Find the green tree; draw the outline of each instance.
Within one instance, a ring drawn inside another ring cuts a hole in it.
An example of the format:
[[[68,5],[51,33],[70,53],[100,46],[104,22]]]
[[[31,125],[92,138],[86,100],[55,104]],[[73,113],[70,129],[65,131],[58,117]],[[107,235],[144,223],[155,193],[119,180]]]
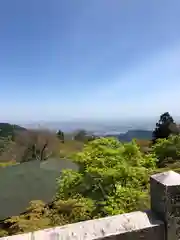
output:
[[[64,132],[60,130],[57,132],[57,136],[59,140],[60,140],[63,144],[65,139],[64,136]]]
[[[95,208],[92,212],[91,218],[121,213],[134,210],[144,202],[147,197],[148,185],[149,177],[148,172],[156,168],[156,157],[152,154],[143,155],[140,150],[135,141],[129,143],[123,144],[117,140],[112,138],[101,138],[90,142],[84,147],[83,151],[74,155],[74,162],[80,167],[78,172],[71,170],[65,170],[58,181],[58,187],[56,199],[66,200],[71,199],[85,198],[90,199],[94,202]]]
[[[84,142],[86,138],[87,134],[88,133],[84,130],[81,130],[77,131],[77,132],[74,137],[74,140],[79,141],[80,141]]]
[[[179,129],[174,121],[174,120],[171,115],[167,112],[166,112],[160,116],[160,119],[158,123],[156,123],[156,127],[153,132],[153,136],[152,143],[155,144],[157,140],[158,139],[163,138],[167,138],[172,134],[177,134],[179,133]]]
[[[175,161],[180,160],[180,135],[170,135],[167,139],[165,138],[158,139],[156,142],[157,143],[153,145],[152,150],[154,152],[158,159],[158,166],[161,167],[165,167],[167,164],[175,162]]]

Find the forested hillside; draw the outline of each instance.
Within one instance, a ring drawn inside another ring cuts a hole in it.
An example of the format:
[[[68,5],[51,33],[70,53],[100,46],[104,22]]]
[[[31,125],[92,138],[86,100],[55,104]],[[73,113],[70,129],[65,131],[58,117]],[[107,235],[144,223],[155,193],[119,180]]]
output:
[[[17,125],[13,125],[8,123],[0,123],[0,137],[4,138],[7,137],[12,137],[12,139],[15,135],[15,134],[20,132],[21,131],[26,131],[26,129],[22,127]]]

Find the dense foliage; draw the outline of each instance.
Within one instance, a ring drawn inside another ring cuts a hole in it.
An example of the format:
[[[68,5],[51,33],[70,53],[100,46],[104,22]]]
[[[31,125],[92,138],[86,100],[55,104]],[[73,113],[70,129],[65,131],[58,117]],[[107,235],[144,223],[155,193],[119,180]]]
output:
[[[54,202],[51,204],[46,204],[42,201],[39,200],[30,202],[29,206],[24,214],[22,214],[19,216],[14,216],[4,221],[2,230],[0,228],[0,237],[3,236],[18,234],[26,232],[34,231],[60,225],[82,221],[91,218],[88,214],[88,208],[91,205],[84,199],[79,199],[78,201],[76,200],[63,201],[61,200]]]
[[[94,204],[94,208],[92,213],[92,217],[104,216],[114,214],[131,211],[138,208],[138,204],[144,201],[148,188],[148,172],[156,167],[156,157],[152,154],[148,154],[144,155],[140,150],[135,141],[123,144],[117,140],[112,138],[102,138],[93,141],[87,144],[82,151],[74,156],[74,160],[79,166],[79,172],[68,170],[64,171],[62,176],[58,181],[58,187],[56,199],[63,199],[65,200],[82,198],[90,199]]]
[[[36,159],[45,159],[50,154],[59,147],[58,151],[61,157],[69,157],[79,166],[79,171],[73,170],[65,170],[57,180],[57,191],[51,204],[46,204],[39,200],[31,202],[29,207],[24,214],[7,219],[3,222],[0,236],[10,235],[13,234],[27,232],[59,225],[92,219],[137,210],[145,209],[149,207],[149,175],[155,172],[164,171],[164,167],[170,168],[169,163],[177,163],[180,158],[180,137],[178,127],[169,113],[164,113],[160,118],[153,133],[153,145],[151,146],[148,141],[142,141],[121,142],[114,138],[101,138],[95,139],[93,136],[90,140],[85,131],[79,131],[75,136],[74,140],[70,139],[64,143],[61,130],[56,136],[47,133],[34,132],[27,136],[14,141],[10,138],[3,138],[0,144],[0,154],[8,145],[8,149],[14,149],[13,146],[24,146],[26,150],[30,150],[30,154],[25,157],[29,156],[33,159],[32,154],[36,154]],[[36,151],[32,151],[35,146]],[[57,141],[57,137],[61,141]]]
[[[154,152],[158,159],[158,165],[159,167],[163,167],[170,163],[177,162],[175,161],[180,160],[180,135],[171,135],[167,138],[162,138],[158,139],[155,145],[153,145],[152,150]]]
[[[179,129],[172,116],[167,112],[165,112],[165,113],[161,115],[159,120],[156,124],[156,127],[153,132],[153,136],[152,141],[154,145],[158,139],[161,139],[168,138],[170,135],[175,134],[175,135],[180,133]]]
[[[16,133],[19,132],[26,131],[26,129],[17,125],[6,123],[0,123],[0,137],[2,138],[11,137],[9,138],[13,139]]]
[[[62,175],[57,181],[57,193],[52,204],[46,205],[41,202],[32,202],[27,210],[25,214],[9,219],[4,222],[3,235],[19,233],[69,223],[111,215],[132,211],[138,209],[143,209],[148,207],[148,189],[149,173],[156,168],[156,157],[152,154],[143,155],[135,141],[122,144],[118,140],[111,138],[101,138],[88,143],[81,152],[75,154],[73,160],[79,167],[79,171],[68,170],[64,170]]]

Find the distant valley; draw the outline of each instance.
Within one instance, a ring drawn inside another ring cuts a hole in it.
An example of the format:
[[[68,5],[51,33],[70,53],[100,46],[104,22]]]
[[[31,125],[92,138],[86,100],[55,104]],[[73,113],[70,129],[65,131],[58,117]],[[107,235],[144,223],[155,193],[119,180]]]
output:
[[[94,135],[103,137],[115,137],[124,142],[128,142],[135,138],[141,140],[148,140],[152,139],[152,130],[145,129],[141,128],[134,128],[126,126],[118,126],[106,125],[99,126],[101,125],[96,125],[96,128],[92,126],[91,127],[93,128],[88,128],[85,126],[78,127],[76,123],[74,127],[73,123],[71,129],[70,126],[65,130],[68,130],[64,132],[68,133],[73,132],[79,129],[84,129],[87,131],[88,135]],[[0,123],[0,136],[3,137],[10,135],[11,136],[16,132],[21,131],[26,129],[17,125],[12,125],[8,123]],[[44,126],[40,125],[39,127],[37,126],[31,127],[29,125],[29,129],[32,128],[36,129],[41,128],[48,128],[48,126]],[[51,130],[55,131],[55,127],[54,129],[50,128]],[[65,128],[59,128],[59,129],[63,130]],[[58,128],[56,125],[57,129],[58,131]]]
[[[64,132],[70,133],[71,132],[82,129],[86,130],[86,131],[94,133],[96,135],[101,135],[114,134],[125,133],[130,130],[138,129],[143,130],[150,130],[154,129],[155,125],[155,120],[126,120],[128,121],[122,120],[124,121],[73,121],[45,122],[36,122],[28,124],[18,124],[28,129],[35,129],[42,128],[49,129],[55,131],[59,130],[60,129]]]

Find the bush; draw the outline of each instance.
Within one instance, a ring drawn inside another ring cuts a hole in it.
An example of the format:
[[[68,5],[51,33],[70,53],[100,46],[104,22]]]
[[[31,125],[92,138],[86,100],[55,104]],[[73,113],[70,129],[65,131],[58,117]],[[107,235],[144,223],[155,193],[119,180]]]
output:
[[[29,232],[38,230],[44,228],[50,227],[51,226],[51,222],[48,216],[49,216],[49,210],[43,202],[39,200],[40,201],[34,201],[30,202],[30,205],[25,213],[19,216],[15,216],[10,218],[5,221],[5,226],[7,227],[8,225],[8,229],[7,229],[9,234],[12,235],[19,233]]]
[[[91,213],[94,209],[92,199],[79,198],[77,199],[71,199],[67,201],[60,200],[56,201],[51,204],[46,204],[39,200],[30,202],[30,204],[25,213],[24,213],[19,216],[14,216],[4,221],[3,228],[0,229],[0,237],[5,236],[30,232],[52,227],[81,221],[86,220],[91,218]]]
[[[147,198],[148,185],[149,177],[148,173],[156,168],[156,157],[152,154],[143,155],[135,141],[123,144],[117,140],[112,138],[101,138],[88,143],[84,148],[83,151],[74,155],[74,162],[79,165],[79,173],[72,170],[65,170],[62,175],[58,180],[58,185],[56,199],[61,199],[65,200],[72,199],[77,199],[80,197],[87,199],[91,199],[94,203],[95,208],[92,212],[91,218],[98,217],[131,211],[137,209],[138,202],[143,202],[143,199]]]
[[[172,135],[165,139],[158,139],[155,145],[153,145],[152,150],[157,157],[158,159],[158,165],[159,167],[163,167],[167,165],[166,164],[172,163],[180,159],[180,135]]]

